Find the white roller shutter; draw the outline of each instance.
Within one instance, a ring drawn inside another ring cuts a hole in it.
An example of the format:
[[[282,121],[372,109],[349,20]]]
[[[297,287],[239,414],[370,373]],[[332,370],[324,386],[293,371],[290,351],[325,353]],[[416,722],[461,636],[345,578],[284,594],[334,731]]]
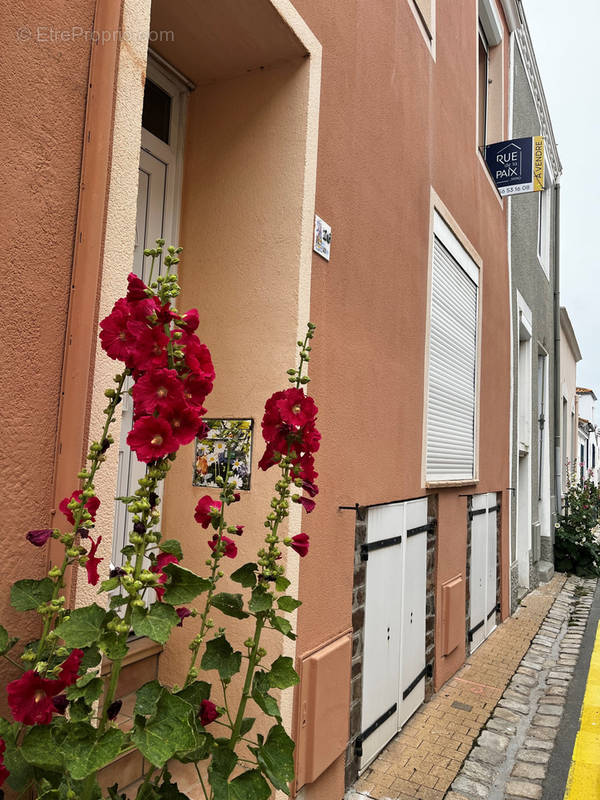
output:
[[[478,268],[440,217],[436,215],[432,271],[428,378],[426,470],[427,481],[473,479],[475,467],[475,423],[476,401],[478,295]]]

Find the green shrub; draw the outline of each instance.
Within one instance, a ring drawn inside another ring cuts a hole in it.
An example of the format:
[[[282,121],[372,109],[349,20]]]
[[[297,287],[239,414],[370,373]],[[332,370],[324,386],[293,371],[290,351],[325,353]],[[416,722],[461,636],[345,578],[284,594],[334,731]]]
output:
[[[586,577],[600,575],[600,547],[595,529],[598,522],[598,514],[599,496],[598,489],[591,479],[591,473],[582,481],[578,481],[576,473],[569,474],[564,513],[560,515],[556,527],[555,545],[554,550],[555,564],[556,570]]]

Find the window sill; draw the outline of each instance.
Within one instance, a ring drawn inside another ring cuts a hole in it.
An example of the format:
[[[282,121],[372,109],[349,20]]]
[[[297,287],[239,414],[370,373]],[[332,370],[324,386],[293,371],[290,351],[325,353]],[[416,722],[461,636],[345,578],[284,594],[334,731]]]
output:
[[[450,480],[428,481],[425,482],[425,488],[429,489],[432,488],[447,488],[473,486],[477,486],[479,482],[479,478],[467,478],[469,479]]]

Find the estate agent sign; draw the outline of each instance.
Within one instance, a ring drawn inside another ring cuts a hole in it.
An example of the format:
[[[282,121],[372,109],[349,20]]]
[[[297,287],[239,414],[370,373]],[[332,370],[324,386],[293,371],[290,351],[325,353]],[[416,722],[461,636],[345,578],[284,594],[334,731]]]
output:
[[[544,187],[544,139],[540,136],[509,140],[488,145],[485,149],[485,159],[499,193],[504,196],[513,194],[542,191]]]

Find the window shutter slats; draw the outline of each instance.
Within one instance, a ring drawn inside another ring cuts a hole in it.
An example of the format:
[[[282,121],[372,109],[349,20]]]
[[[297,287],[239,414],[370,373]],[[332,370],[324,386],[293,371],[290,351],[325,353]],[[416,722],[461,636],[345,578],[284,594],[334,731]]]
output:
[[[478,300],[478,287],[436,235],[433,250],[430,328],[427,418],[426,475],[428,481],[456,480],[473,478],[475,467],[475,404]]]

